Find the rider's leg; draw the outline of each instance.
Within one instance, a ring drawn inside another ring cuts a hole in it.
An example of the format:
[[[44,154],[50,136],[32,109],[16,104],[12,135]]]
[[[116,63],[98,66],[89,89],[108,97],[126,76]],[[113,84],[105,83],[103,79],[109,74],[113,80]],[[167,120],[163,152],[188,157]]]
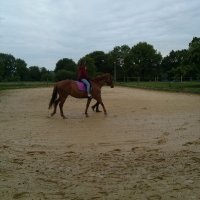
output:
[[[91,97],[90,88],[90,83],[85,79],[81,79],[81,80],[86,86],[88,97]]]

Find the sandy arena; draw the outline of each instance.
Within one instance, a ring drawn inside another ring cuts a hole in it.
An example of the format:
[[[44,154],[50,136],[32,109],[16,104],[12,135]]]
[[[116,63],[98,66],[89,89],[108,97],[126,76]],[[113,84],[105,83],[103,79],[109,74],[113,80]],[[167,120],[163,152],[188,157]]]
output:
[[[89,118],[85,117],[84,112],[86,100],[69,97],[64,104],[64,113],[68,119],[62,119],[58,110],[54,117],[49,117],[52,110],[47,109],[53,88],[25,89],[4,91],[0,92],[0,200],[7,200],[17,199],[24,200],[97,200],[166,200],[170,199],[191,200],[200,199],[200,95],[162,92],[118,87],[113,88],[103,87],[102,92],[103,99],[108,113],[107,117],[102,113],[96,113],[89,109]]]

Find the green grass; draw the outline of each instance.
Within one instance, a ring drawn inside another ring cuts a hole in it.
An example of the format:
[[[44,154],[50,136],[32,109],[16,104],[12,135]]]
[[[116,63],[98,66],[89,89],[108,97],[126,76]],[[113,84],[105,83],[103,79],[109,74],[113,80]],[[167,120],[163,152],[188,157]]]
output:
[[[200,94],[200,81],[198,82],[128,82],[118,83],[117,85],[129,87],[138,88],[149,89],[165,91],[181,92],[194,93]]]
[[[46,87],[48,87],[52,85],[52,83],[42,82],[0,82],[0,91],[2,90],[15,89],[30,88]]]

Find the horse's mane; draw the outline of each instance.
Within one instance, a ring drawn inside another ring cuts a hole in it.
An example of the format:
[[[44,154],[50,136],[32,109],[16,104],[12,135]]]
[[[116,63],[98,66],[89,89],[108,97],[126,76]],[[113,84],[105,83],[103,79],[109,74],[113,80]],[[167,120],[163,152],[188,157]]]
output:
[[[93,78],[92,81],[96,81],[97,82],[101,81],[105,79],[105,77],[110,76],[110,74],[108,73],[104,73],[106,74],[99,75]]]

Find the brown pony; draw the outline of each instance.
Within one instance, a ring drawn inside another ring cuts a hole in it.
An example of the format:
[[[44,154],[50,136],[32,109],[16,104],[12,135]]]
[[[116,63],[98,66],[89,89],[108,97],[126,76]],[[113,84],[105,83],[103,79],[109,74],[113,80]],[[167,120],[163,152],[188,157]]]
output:
[[[88,117],[88,113],[87,113],[89,105],[90,105],[91,100],[92,99],[87,97],[87,93],[84,91],[79,90],[76,82],[72,80],[65,80],[55,83],[51,99],[49,103],[49,109],[53,106],[54,106],[54,110],[51,114],[52,117],[56,112],[57,106],[59,104],[61,116],[65,119],[66,118],[63,112],[63,106],[65,101],[69,94],[70,96],[77,98],[87,98],[87,102],[85,110],[85,114],[87,118]],[[99,105],[99,104],[103,107],[104,113],[106,116],[107,112],[101,98],[101,90],[102,86],[107,85],[111,86],[111,88],[114,88],[113,84],[112,77],[110,74],[106,73],[106,74],[101,75],[91,80],[91,84],[92,88],[91,92],[92,96],[97,102],[95,105]]]

